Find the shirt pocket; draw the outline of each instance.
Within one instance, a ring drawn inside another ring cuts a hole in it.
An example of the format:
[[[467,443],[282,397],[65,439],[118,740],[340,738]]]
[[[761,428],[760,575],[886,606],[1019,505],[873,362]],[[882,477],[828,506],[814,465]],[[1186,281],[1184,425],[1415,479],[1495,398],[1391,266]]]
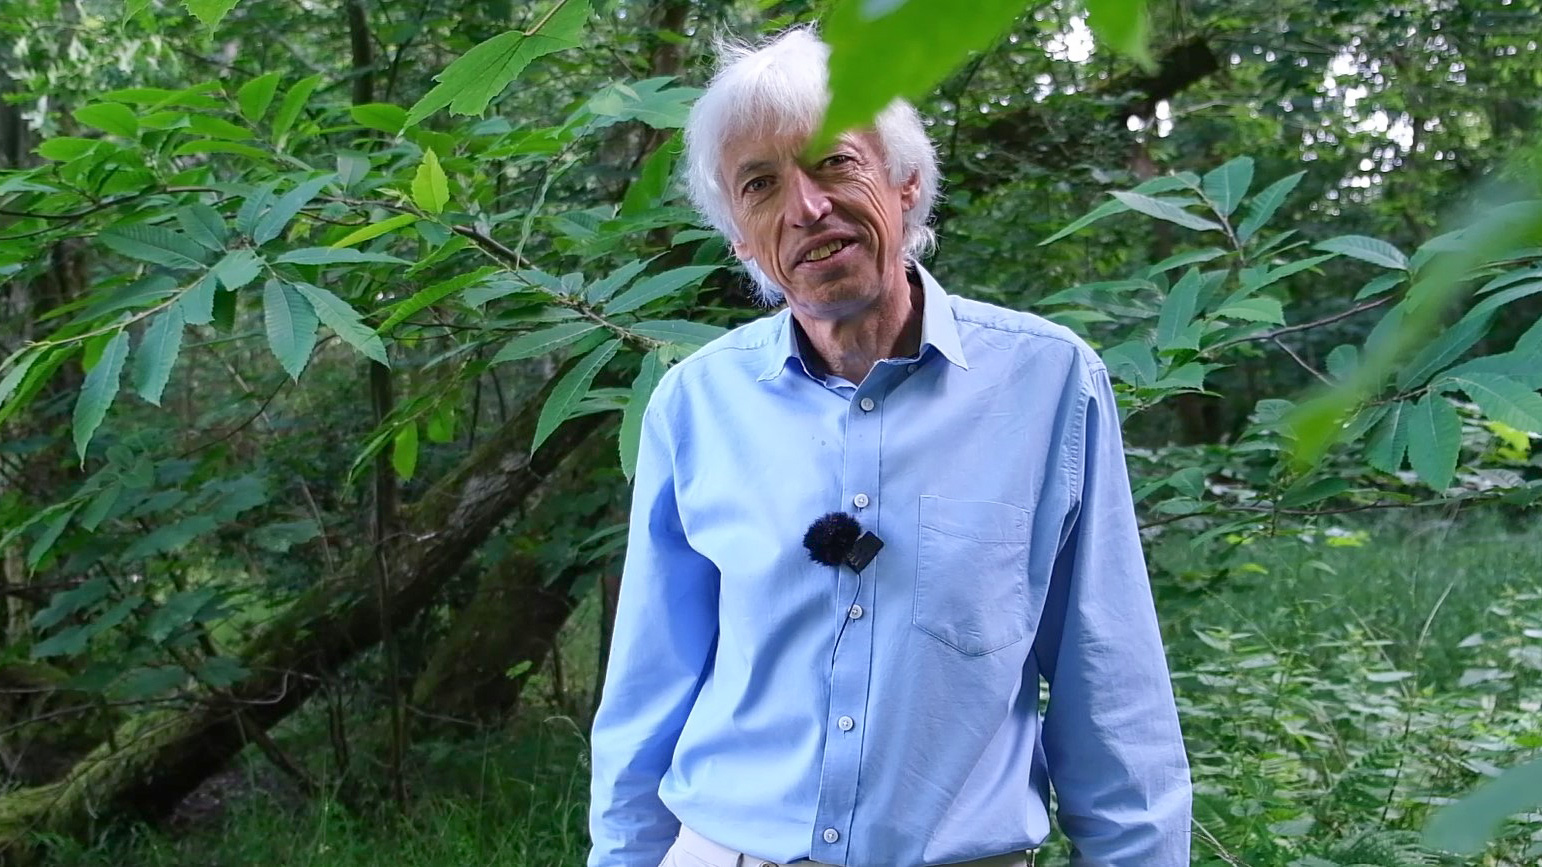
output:
[[[1024,639],[1028,630],[1026,583],[1029,546],[1029,512],[1012,505],[987,501],[963,501],[928,495],[921,497],[913,614],[913,625],[955,650],[968,655],[986,655]]]

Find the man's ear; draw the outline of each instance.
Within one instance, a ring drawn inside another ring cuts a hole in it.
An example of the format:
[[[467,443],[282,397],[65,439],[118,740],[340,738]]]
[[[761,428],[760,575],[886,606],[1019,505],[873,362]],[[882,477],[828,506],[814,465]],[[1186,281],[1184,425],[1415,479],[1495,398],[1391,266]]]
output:
[[[901,202],[903,210],[908,211],[915,207],[919,203],[920,187],[920,171],[915,171],[900,187]]]
[[[730,246],[734,255],[742,262],[750,261],[753,258],[748,246],[743,241],[735,239],[730,242]]]

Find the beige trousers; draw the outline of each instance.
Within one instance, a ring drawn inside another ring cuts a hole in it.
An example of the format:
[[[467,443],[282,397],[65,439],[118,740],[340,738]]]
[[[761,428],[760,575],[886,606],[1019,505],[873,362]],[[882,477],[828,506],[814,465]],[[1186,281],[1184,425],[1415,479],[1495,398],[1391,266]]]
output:
[[[832,867],[823,863],[804,860],[787,864],[765,860],[727,848],[705,838],[683,825],[677,838],[659,867]],[[1034,852],[1005,854],[962,863],[959,867],[1034,867]]]

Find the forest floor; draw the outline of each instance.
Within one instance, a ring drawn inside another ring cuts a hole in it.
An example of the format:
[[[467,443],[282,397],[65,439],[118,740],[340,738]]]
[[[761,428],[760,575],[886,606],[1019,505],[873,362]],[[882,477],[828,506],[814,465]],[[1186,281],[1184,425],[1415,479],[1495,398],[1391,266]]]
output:
[[[1158,594],[1196,785],[1195,863],[1261,866],[1438,863],[1417,849],[1417,834],[1432,804],[1462,792],[1499,767],[1517,764],[1542,749],[1542,548],[1534,531],[1535,517],[1468,516],[1456,522],[1426,515],[1255,543],[1247,564],[1216,588]],[[470,867],[474,865],[573,867],[585,859],[588,780],[582,708],[588,708],[595,658],[595,615],[584,608],[571,625],[564,652],[564,696],[554,703],[550,680],[532,684],[536,700],[510,728],[463,740],[416,742],[407,759],[410,795],[407,810],[349,808],[342,803],[390,803],[385,787],[322,801],[303,799],[259,758],[249,759],[170,828],[120,830],[88,847],[58,840],[49,863],[86,867],[378,867]],[[1480,863],[1497,865],[1542,863],[1542,813],[1516,818]],[[303,714],[280,738],[302,759],[323,765],[327,746],[319,721]],[[1186,543],[1157,544],[1150,555],[1163,575],[1200,567]],[[1046,863],[1064,863],[1064,842],[1054,841]]]

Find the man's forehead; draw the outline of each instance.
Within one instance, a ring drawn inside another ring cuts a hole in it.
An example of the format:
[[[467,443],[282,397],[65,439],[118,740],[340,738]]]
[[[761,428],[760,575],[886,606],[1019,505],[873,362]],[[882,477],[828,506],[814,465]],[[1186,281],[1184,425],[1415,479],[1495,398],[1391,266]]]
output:
[[[800,159],[812,133],[805,132],[745,130],[733,133],[726,137],[722,151],[722,170],[730,177]],[[846,132],[839,135],[836,145],[859,146],[869,134],[858,132]]]

